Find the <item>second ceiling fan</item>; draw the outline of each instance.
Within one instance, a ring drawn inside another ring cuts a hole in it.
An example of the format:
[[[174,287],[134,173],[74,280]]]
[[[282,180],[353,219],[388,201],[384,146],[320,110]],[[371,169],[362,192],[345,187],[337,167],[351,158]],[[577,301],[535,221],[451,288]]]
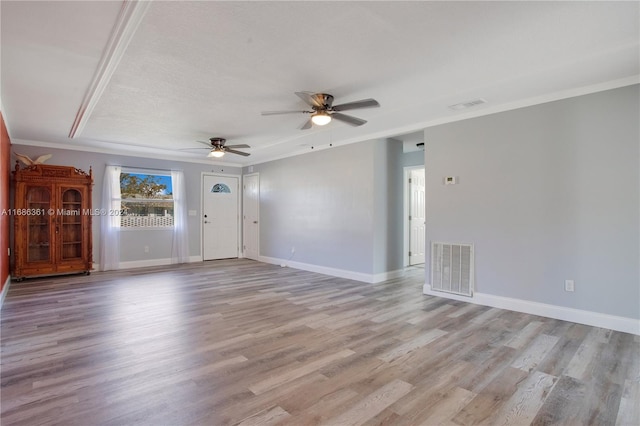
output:
[[[218,137],[213,137],[209,139],[209,142],[197,141],[199,143],[206,145],[210,151],[207,157],[219,158],[223,157],[225,153],[230,153],[239,155],[244,156],[248,156],[251,154],[236,150],[236,148],[250,148],[250,146],[246,144],[229,145],[225,145],[226,139]],[[194,148],[197,149],[207,149],[205,148]]]
[[[304,92],[295,92],[295,94],[311,107],[311,111],[306,110],[284,111],[268,111],[262,112],[262,115],[269,115],[292,114],[296,113],[311,114],[310,118],[300,129],[305,130],[311,128],[313,123],[320,126],[328,124],[333,119],[341,121],[353,126],[360,126],[368,122],[359,118],[341,113],[343,111],[366,108],[380,107],[379,103],[374,99],[365,99],[341,104],[337,105],[333,105],[334,98],[331,94]]]

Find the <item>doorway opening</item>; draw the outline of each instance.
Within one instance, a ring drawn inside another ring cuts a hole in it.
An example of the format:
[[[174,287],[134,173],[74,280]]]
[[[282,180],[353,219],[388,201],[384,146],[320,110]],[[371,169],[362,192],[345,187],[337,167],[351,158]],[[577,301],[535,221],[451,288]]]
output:
[[[255,173],[243,176],[243,240],[243,257],[255,260],[259,260],[259,193],[259,175]]]
[[[405,201],[404,229],[405,241],[404,247],[405,249],[404,262],[405,266],[411,266],[424,264],[425,260],[426,244],[425,237],[426,218],[425,207],[425,171],[424,166],[404,167]]]

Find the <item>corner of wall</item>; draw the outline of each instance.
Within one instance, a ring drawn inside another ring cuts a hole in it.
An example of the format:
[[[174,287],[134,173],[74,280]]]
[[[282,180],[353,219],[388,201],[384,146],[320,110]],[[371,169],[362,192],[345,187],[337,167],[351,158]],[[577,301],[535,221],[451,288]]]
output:
[[[11,282],[11,280],[9,276],[7,276],[6,280],[2,283],[0,283],[2,287],[0,291],[0,310],[1,310],[5,299],[7,294],[9,290],[9,286]]]
[[[10,202],[9,197],[11,176],[10,178],[10,139],[1,110],[0,112],[0,157],[2,160],[0,163],[0,212],[10,209]],[[9,279],[9,265],[10,261],[9,254],[10,216],[5,214],[0,214],[0,280],[1,290],[4,290],[5,284]]]

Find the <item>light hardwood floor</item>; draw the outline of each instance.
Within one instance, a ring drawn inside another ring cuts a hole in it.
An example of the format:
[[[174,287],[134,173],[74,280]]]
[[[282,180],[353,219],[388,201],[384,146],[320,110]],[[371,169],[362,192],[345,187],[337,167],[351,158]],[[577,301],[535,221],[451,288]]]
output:
[[[228,260],[185,265],[31,280],[12,284],[1,312],[1,425],[268,425],[272,424],[387,425],[557,424],[640,425],[640,338],[629,334],[422,295],[424,269],[412,268],[403,278],[373,285],[245,260]]]

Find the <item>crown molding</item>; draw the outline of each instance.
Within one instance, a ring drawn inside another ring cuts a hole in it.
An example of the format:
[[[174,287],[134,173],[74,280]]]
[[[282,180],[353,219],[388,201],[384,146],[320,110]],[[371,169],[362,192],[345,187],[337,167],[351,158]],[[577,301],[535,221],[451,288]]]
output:
[[[84,146],[20,139],[12,140],[12,146],[18,145],[31,146],[55,149],[93,153],[114,155],[126,157],[132,157],[156,159],[198,164],[204,164],[214,166],[222,166],[243,168],[244,164],[229,162],[213,161],[199,158],[195,158],[176,156],[175,151],[170,151],[167,153],[159,152],[158,148],[147,148],[147,152],[135,151],[131,151],[123,152],[122,147],[114,144],[108,144],[113,146],[106,147]],[[102,142],[105,146],[109,143]]]
[[[121,60],[143,18],[152,0],[142,1],[124,1],[108,42],[92,80],[85,94],[77,113],[69,134],[69,138],[74,138],[80,136],[95,107],[99,101]]]
[[[314,150],[296,150],[289,153],[276,156],[263,158],[253,163],[246,163],[245,167],[267,163],[273,161],[339,146],[371,140],[394,138],[398,135],[421,131],[431,127],[488,115],[519,109],[542,104],[587,95],[633,85],[640,84],[640,74],[586,86],[548,93],[543,95],[521,99],[516,101],[506,102],[486,107],[476,111],[472,110],[467,112],[452,114],[446,116],[418,122],[407,125],[391,127],[388,129],[361,134],[357,136],[342,139],[338,138],[332,142],[332,146],[327,145],[314,145]]]

